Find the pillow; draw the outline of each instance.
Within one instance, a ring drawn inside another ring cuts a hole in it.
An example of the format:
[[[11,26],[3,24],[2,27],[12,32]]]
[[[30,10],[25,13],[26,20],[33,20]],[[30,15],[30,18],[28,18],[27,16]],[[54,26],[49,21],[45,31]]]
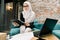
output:
[[[56,25],[54,29],[55,30],[60,30],[60,23],[56,24]]]
[[[60,40],[60,30],[53,30],[53,34],[55,34]]]
[[[11,29],[9,33],[10,36],[16,35],[16,34],[20,33],[20,28],[11,28]]]
[[[35,18],[34,23],[35,28],[40,30],[42,28],[43,24],[38,23],[38,20],[36,19]]]

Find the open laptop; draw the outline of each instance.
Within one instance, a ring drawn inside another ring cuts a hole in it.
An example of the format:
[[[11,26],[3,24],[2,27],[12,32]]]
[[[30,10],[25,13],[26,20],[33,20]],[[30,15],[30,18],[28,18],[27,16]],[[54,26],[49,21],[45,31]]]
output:
[[[34,36],[39,37],[41,37],[45,35],[52,34],[52,30],[53,30],[58,20],[54,19],[47,18],[41,30],[36,32],[34,32]]]

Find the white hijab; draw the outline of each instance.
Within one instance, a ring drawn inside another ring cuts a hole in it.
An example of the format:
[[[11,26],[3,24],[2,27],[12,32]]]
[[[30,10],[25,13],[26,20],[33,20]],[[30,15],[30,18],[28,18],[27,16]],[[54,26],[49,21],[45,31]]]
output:
[[[25,18],[25,22],[30,22],[28,23],[33,22],[34,17],[33,19],[34,16],[35,18],[35,14],[32,10],[32,8],[30,2],[26,1],[23,3],[26,4],[29,6],[29,10],[28,11],[24,11],[24,9],[22,13],[23,13],[23,17]]]

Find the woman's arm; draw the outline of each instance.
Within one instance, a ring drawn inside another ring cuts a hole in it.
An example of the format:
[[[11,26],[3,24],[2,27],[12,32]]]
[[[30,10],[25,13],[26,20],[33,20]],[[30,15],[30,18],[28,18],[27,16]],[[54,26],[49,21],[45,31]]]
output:
[[[25,20],[22,13],[20,15],[20,21],[23,25],[25,22]]]

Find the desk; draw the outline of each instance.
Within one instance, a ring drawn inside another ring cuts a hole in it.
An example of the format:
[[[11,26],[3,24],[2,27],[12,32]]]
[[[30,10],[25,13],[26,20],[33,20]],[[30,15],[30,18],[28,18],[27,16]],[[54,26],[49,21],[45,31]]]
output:
[[[51,34],[49,35],[47,35],[41,38],[48,40],[59,40],[55,35]],[[36,37],[34,37],[30,40],[35,40],[39,38]]]
[[[0,33],[0,40],[6,40],[7,33]]]
[[[34,38],[33,32],[29,32],[29,33],[18,34],[12,37],[10,40],[35,40],[39,38],[35,37]],[[55,35],[51,34],[47,35],[41,38],[48,40],[59,40]]]

